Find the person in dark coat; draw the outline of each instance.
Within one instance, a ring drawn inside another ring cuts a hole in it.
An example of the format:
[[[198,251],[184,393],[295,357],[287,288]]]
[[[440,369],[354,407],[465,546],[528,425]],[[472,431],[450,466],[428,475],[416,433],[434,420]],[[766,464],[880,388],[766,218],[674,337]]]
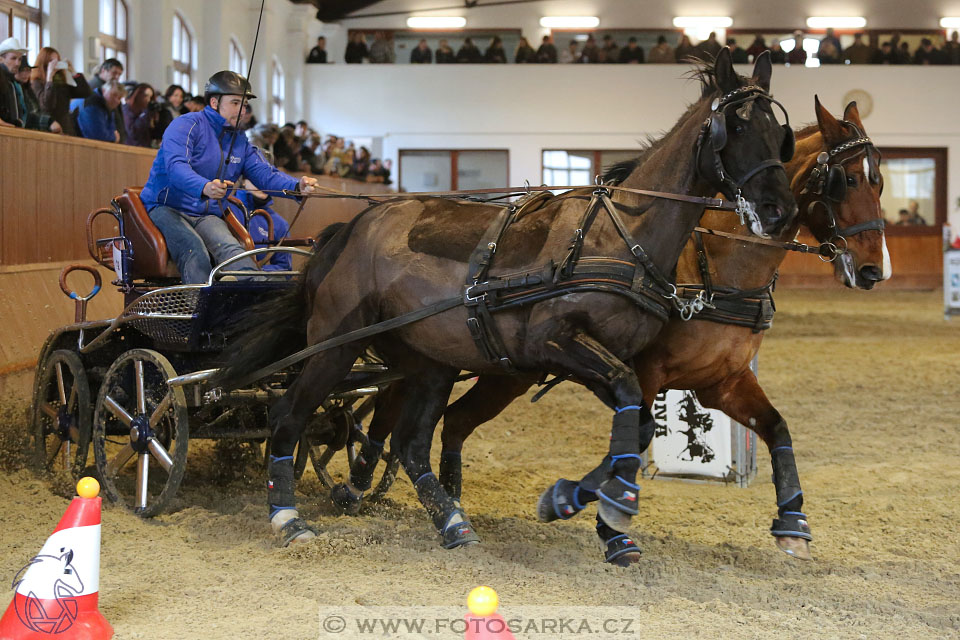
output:
[[[697,48],[692,43],[689,37],[685,34],[681,36],[675,51],[675,62],[684,63],[686,58],[696,57],[697,53]]]
[[[84,100],[83,107],[78,111],[77,122],[81,136],[85,138],[107,142],[121,142],[118,126],[115,115],[121,104],[122,100],[127,94],[125,87],[117,81],[110,81],[93,92],[91,96]]]
[[[615,42],[610,34],[606,34],[603,39],[604,44],[602,49],[604,53],[605,62],[610,63],[620,63],[620,49]]]
[[[125,144],[149,148],[152,147],[153,135],[159,113],[158,106],[154,101],[155,91],[149,84],[141,83],[136,85],[126,102],[121,108],[123,114],[125,127],[128,134]]]
[[[716,58],[722,48],[722,46],[717,39],[717,36],[715,32],[711,32],[706,40],[702,41],[696,47],[696,51],[695,55],[701,59],[706,61],[710,61]]]
[[[484,55],[484,62],[489,63],[506,63],[506,54],[500,37],[494,36]]]
[[[433,56],[431,49],[429,47],[426,39],[421,39],[417,46],[411,51],[410,58],[410,64],[428,64],[432,62]]]
[[[26,106],[22,91],[16,81],[15,76],[19,67],[21,57],[26,54],[27,50],[21,47],[18,39],[10,37],[0,43],[0,125],[11,127],[24,127],[26,119]]]
[[[545,35],[543,38],[542,43],[538,49],[536,55],[536,61],[540,63],[552,63],[554,64],[558,62],[558,54],[551,35]]]
[[[311,49],[306,60],[306,64],[323,64],[327,63],[327,53],[325,49],[325,37],[322,36],[318,37],[316,46]]]
[[[738,46],[734,38],[728,38],[726,44],[731,53],[731,59],[734,64],[746,64],[748,61],[748,54],[743,48]]]
[[[746,51],[749,61],[755,61],[760,54],[769,49],[762,34],[757,34],[752,44],[748,47]]]
[[[57,50],[49,47],[43,47],[38,54],[34,68],[31,72],[30,84],[39,101],[41,110],[49,114],[59,125],[63,133],[73,136],[80,136],[75,126],[70,107],[71,100],[78,99],[83,100],[89,97],[92,91],[82,73],[74,72],[71,62],[62,60]]]
[[[515,53],[515,63],[532,63],[536,62],[536,53],[530,45],[528,41],[525,37],[521,37]]]
[[[478,63],[483,61],[482,55],[478,47],[473,43],[471,38],[467,37],[457,53],[456,58],[456,63]]]
[[[364,59],[369,58],[369,51],[367,47],[364,34],[356,31],[353,35],[347,45],[344,58],[346,63],[362,63]]]
[[[448,43],[446,39],[441,39],[438,44],[438,48],[436,51],[436,64],[448,64],[456,62],[456,57],[454,52]]]
[[[924,65],[937,65],[942,63],[941,56],[941,52],[934,47],[932,41],[928,38],[922,38],[920,46],[915,53],[913,59],[913,64]]]
[[[779,41],[774,41],[770,47],[770,55],[771,63],[776,64],[786,64],[786,55],[781,46]]]
[[[620,50],[618,62],[627,64],[632,63],[636,64],[645,62],[644,55],[644,50],[638,46],[636,37],[630,37],[627,46]]]
[[[20,86],[24,97],[26,119],[24,124],[27,129],[57,133],[61,132],[60,126],[52,119],[50,115],[42,111],[39,101],[32,88],[29,81],[32,69],[25,54],[21,59],[16,79]]]
[[[960,32],[954,30],[951,35],[951,39],[945,43],[942,51],[944,64],[948,64],[955,65],[960,64]]]

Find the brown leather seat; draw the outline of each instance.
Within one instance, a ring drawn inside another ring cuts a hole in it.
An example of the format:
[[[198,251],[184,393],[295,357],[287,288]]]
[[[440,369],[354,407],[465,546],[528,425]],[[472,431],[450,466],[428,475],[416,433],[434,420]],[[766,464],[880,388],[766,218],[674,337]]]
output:
[[[180,278],[176,264],[170,259],[165,238],[150,218],[140,198],[142,187],[129,187],[117,198],[124,221],[124,233],[131,243],[133,250],[132,274],[134,279]],[[246,250],[252,250],[255,245],[244,225],[229,211],[224,218],[232,233]]]

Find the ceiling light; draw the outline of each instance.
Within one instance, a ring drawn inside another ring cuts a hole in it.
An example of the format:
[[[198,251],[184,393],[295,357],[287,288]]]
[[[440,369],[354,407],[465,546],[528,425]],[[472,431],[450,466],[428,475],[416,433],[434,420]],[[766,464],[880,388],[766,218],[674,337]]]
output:
[[[732,26],[733,22],[732,17],[710,16],[678,16],[673,18],[673,26],[679,28],[691,28],[695,29],[702,28],[715,28],[724,29]]]
[[[960,28],[960,17],[943,17],[940,21],[940,27],[945,29],[954,28],[952,29]]]
[[[457,29],[464,28],[466,24],[466,19],[462,17],[434,16],[435,17],[415,16],[407,18],[407,26],[412,29]]]
[[[806,23],[808,28],[817,29],[835,28],[838,29],[857,29],[866,27],[866,19],[863,17],[808,17]]]
[[[594,16],[546,16],[540,18],[540,26],[544,28],[553,29],[595,28],[599,26],[599,18]]]

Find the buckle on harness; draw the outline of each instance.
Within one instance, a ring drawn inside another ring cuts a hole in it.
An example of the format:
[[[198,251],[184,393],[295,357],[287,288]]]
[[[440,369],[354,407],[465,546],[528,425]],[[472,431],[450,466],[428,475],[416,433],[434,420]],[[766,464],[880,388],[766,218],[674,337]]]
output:
[[[470,306],[474,306],[487,299],[487,293],[485,292],[478,295],[471,295],[472,290],[479,284],[475,282],[474,284],[466,286],[464,292],[464,304]]]

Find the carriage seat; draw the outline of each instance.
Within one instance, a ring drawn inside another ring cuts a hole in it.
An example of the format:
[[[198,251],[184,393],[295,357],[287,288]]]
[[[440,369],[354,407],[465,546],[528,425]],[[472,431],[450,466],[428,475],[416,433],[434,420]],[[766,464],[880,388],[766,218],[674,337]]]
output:
[[[132,245],[133,253],[132,276],[136,279],[145,279],[180,278],[176,265],[170,258],[164,236],[151,220],[140,198],[142,187],[129,187],[124,190],[123,194],[116,198],[123,218],[125,235]],[[227,212],[224,219],[234,236],[246,250],[253,250],[254,243],[249,233],[242,223],[232,213]]]

